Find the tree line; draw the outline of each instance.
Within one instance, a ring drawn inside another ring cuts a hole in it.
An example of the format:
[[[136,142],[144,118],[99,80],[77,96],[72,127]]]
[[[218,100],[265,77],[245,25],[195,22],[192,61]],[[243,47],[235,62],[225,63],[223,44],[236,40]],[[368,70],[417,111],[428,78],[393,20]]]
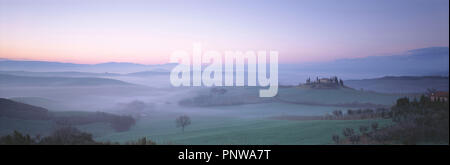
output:
[[[65,126],[55,130],[49,136],[41,137],[39,134],[33,137],[28,134],[23,134],[17,131],[15,131],[11,134],[4,136],[0,136],[0,145],[118,145],[121,143],[115,142],[100,142],[94,140],[92,134],[80,131],[80,130],[74,127],[69,126]],[[156,143],[144,137],[134,141],[130,141],[123,143],[126,145],[155,145]]]
[[[332,140],[337,144],[400,144],[449,144],[449,102],[440,100],[433,101],[428,97],[423,95],[418,99],[411,99],[406,97],[397,99],[396,103],[387,114],[385,117],[391,119],[393,123],[382,128],[378,128],[378,124],[373,123],[370,132],[368,126],[359,126],[359,134],[351,128],[345,128],[342,132],[343,138],[339,135],[336,134],[332,136]],[[336,112],[339,117],[340,112]],[[360,113],[364,114],[363,111]]]

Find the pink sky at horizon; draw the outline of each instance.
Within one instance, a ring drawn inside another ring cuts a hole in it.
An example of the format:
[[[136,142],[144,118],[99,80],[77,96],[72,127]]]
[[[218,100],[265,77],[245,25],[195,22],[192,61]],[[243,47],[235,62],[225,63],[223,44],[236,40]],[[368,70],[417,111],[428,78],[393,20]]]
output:
[[[152,59],[147,61],[143,59],[149,59],[144,56],[139,57],[135,56],[111,56],[105,55],[103,59],[97,60],[98,57],[93,57],[86,56],[86,58],[81,58],[72,53],[73,56],[64,56],[62,57],[58,55],[52,54],[47,54],[47,56],[43,55],[29,54],[21,56],[21,54],[15,54],[11,56],[3,56],[3,49],[0,49],[1,54],[0,59],[11,60],[37,61],[58,62],[68,63],[85,64],[96,64],[112,62],[137,63],[135,64],[164,64],[169,63],[170,53],[165,53],[168,55],[156,60]],[[349,57],[321,59],[320,58],[305,60],[299,60],[298,56],[295,60],[288,59],[280,53],[280,63],[290,63],[290,64],[294,63],[315,62],[320,62],[331,61],[339,59],[348,58],[363,58],[369,56],[380,56],[389,55],[400,54],[413,49],[406,49],[408,50],[401,51],[389,52],[376,54],[372,54],[366,53],[369,55],[355,56]],[[187,52],[192,56],[192,48],[190,49],[181,49]],[[220,53],[224,56],[224,52],[218,52]],[[242,51],[240,50],[232,50],[235,51]],[[253,51],[252,49],[248,51]],[[204,50],[207,51],[208,49]]]
[[[345,0],[340,3],[309,1],[282,1],[285,3],[276,3],[272,1],[207,1],[197,1],[187,4],[182,1],[118,1],[108,2],[100,0],[87,1],[19,0],[0,0],[0,58],[8,59],[49,61],[92,64],[110,62],[127,62],[143,64],[163,64],[168,62],[171,53],[176,50],[184,50],[192,54],[192,43],[203,42],[203,50],[215,50],[222,53],[227,50],[240,51],[276,50],[280,52],[279,59],[281,63],[294,63],[328,61],[344,58],[354,58],[379,55],[389,55],[414,49],[438,46],[449,46],[448,1],[437,0],[423,1],[411,1],[405,0],[370,2],[359,0]]]

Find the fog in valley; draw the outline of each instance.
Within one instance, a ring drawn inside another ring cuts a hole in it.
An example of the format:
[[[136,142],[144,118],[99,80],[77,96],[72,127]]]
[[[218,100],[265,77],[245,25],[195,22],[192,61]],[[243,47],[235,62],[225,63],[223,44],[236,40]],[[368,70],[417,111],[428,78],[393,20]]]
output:
[[[169,73],[176,64],[154,65],[146,65],[123,63],[113,63],[90,65],[21,61],[0,61],[0,97],[11,101],[3,101],[4,106],[21,106],[30,105],[37,110],[28,112],[35,115],[45,111],[44,116],[19,114],[6,110],[0,118],[0,135],[7,135],[16,130],[33,136],[40,135],[46,136],[62,126],[68,125],[92,134],[95,141],[124,143],[146,137],[159,144],[333,144],[332,135],[340,133],[344,128],[376,123],[386,127],[392,123],[385,115],[400,97],[417,98],[433,89],[435,91],[448,91],[448,48],[432,48],[431,53],[436,53],[446,59],[447,63],[422,68],[420,72],[395,69],[399,63],[404,66],[405,60],[385,66],[393,71],[387,71],[367,66],[361,67],[365,59],[339,60],[333,63],[325,63],[298,65],[280,65],[278,95],[270,98],[259,97],[259,90],[268,87],[173,87],[170,83]],[[424,54],[421,50],[420,54],[407,55],[413,65],[421,61],[427,65],[430,61],[416,59]],[[180,127],[177,119],[181,116],[188,116],[191,124]],[[346,70],[344,66],[349,64],[362,69]],[[387,58],[399,59],[399,56],[376,58],[381,62]],[[353,109],[363,113],[358,116],[351,115]],[[341,119],[338,115],[342,112],[348,116]],[[364,112],[375,113],[367,117]]]

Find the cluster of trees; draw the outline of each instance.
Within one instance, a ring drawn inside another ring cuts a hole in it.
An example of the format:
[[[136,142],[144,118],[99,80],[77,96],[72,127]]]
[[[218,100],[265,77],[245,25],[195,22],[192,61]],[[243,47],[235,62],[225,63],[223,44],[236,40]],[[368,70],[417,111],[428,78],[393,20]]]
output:
[[[345,87],[342,79],[338,79],[338,77],[334,76],[335,77],[327,78],[325,82],[321,81],[317,76],[315,81],[311,81],[311,80],[309,77],[306,81],[305,85],[309,86],[313,88],[330,88]]]
[[[378,124],[372,124],[372,130],[370,130],[364,126],[360,126],[359,130],[360,134],[356,134],[350,127],[343,130],[344,139],[340,139],[338,135],[333,135],[332,138],[335,143],[339,144],[343,144],[347,143],[356,144],[362,141],[367,144],[418,144],[422,143],[443,144],[449,144],[449,103],[446,101],[431,101],[429,97],[421,96],[419,100],[413,99],[411,102],[409,98],[402,98],[398,99],[395,105],[391,108],[388,117],[391,117],[394,124],[389,125],[378,130]]]
[[[40,137],[39,135],[35,137],[31,137],[31,136],[27,134],[25,135],[19,132],[15,131],[14,130],[13,134],[0,137],[0,144],[5,145],[38,145],[36,144],[45,145],[89,145],[100,144],[102,143],[95,142],[92,137],[92,134],[82,132],[77,129],[73,127],[63,127],[53,132],[50,136],[44,137]]]
[[[0,145],[120,145],[116,142],[98,142],[94,140],[92,134],[81,131],[74,127],[66,126],[68,127],[62,127],[54,131],[51,135],[44,137],[37,136],[33,137],[27,134],[23,134],[15,130],[12,134],[0,137]],[[144,137],[135,141],[126,142],[125,145],[155,145],[156,143]]]
[[[129,130],[131,126],[135,125],[136,122],[134,118],[130,116],[112,116],[109,121],[111,125],[111,126],[115,131],[120,132],[128,131]]]
[[[257,95],[258,94],[253,95],[253,94],[238,93],[229,91],[228,90],[223,88],[214,87],[209,90],[209,92],[202,93],[194,97],[190,98],[186,98],[178,102],[179,105],[186,106],[196,106],[200,107],[219,106],[237,105],[257,103],[270,102],[274,101],[273,98],[262,98]]]
[[[121,116],[107,113],[103,112],[95,112],[97,113],[86,115],[74,116],[70,116],[54,117],[53,119],[57,124],[62,125],[70,126],[71,125],[77,125],[88,124],[98,122],[105,122],[110,123],[111,127],[116,131],[119,132],[128,131],[131,126],[135,125],[136,122],[134,118],[130,116]]]
[[[234,105],[239,105],[253,102],[257,102],[261,100],[262,99],[256,98],[249,98],[242,96],[235,96],[237,97],[222,95],[224,94],[211,94],[209,95],[199,95],[193,98],[188,98],[180,101],[178,105],[189,106],[198,106],[202,107],[215,106],[221,105],[219,106]]]
[[[245,103],[244,99],[239,99],[235,97],[226,96],[225,94],[227,93],[227,89],[215,87],[211,88],[208,94],[202,94],[192,98],[185,99],[179,102],[180,105],[187,106],[208,106],[227,105],[232,105],[243,104]]]
[[[377,132],[379,130],[378,128],[378,124],[377,122],[373,122],[370,126],[370,129],[369,126],[363,125],[359,127],[359,133],[358,133],[352,128],[344,128],[342,131],[342,135],[345,137],[341,139],[339,135],[335,134],[332,136],[332,140],[337,144],[348,144],[346,143],[355,144],[359,144],[362,140],[363,138],[372,136],[371,135],[371,132]]]
[[[392,114],[390,110],[386,108],[381,108],[371,109],[367,108],[369,109],[354,109],[356,110],[348,109],[345,113],[341,110],[336,110],[331,113],[333,114],[328,116],[329,119],[346,120],[364,119],[381,118],[390,118]]]
[[[135,141],[130,141],[125,143],[125,145],[156,145],[156,143],[145,137],[144,137],[142,138],[141,138]]]
[[[392,118],[396,125],[392,127],[388,136],[393,136],[391,138],[402,139],[403,143],[412,144],[423,142],[427,142],[444,143],[448,144],[449,140],[449,102],[445,101],[431,101],[430,98],[422,95],[419,100],[413,99],[411,102],[409,98],[404,98],[398,99],[396,105],[392,107]]]
[[[127,103],[118,103],[114,109],[114,111],[125,114],[131,115],[133,118],[138,119],[145,115],[150,111],[151,111],[155,108],[153,103],[147,103],[139,100],[135,100]]]

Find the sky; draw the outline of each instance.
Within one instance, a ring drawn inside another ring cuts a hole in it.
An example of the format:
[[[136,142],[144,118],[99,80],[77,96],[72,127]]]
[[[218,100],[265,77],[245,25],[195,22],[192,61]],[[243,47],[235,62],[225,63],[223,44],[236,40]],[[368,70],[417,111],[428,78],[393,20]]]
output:
[[[52,61],[93,64],[107,62],[129,62],[145,64],[160,64],[167,63],[172,52],[176,50],[184,50],[192,54],[192,43],[202,43],[204,50],[215,50],[221,52],[228,50],[254,51],[263,50],[278,50],[280,63],[296,63],[334,60],[344,58],[354,58],[378,55],[386,55],[419,48],[449,45],[449,0],[291,0],[239,0],[191,0],[170,0],[152,1],[122,0],[0,0],[0,58],[10,59]]]

